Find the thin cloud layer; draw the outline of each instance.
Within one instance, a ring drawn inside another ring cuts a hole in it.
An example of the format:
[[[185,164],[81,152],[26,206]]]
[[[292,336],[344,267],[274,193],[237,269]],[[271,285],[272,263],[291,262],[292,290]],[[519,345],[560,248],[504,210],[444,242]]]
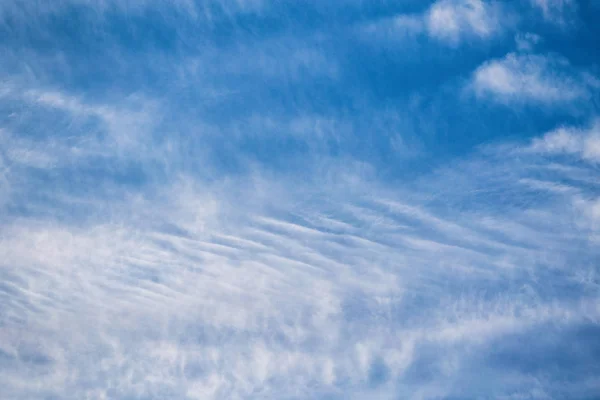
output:
[[[573,12],[577,7],[577,3],[572,0],[530,0],[532,5],[542,13],[544,19],[550,22],[558,24],[565,24],[573,16]]]
[[[501,3],[484,1],[293,3],[258,1],[64,1],[49,4],[5,2],[0,5],[0,46],[6,59],[0,68],[0,395],[12,399],[367,399],[594,398],[600,387],[600,294],[600,216],[598,74],[587,30],[570,37],[561,26],[541,22],[528,3]]]
[[[577,280],[595,271],[593,264],[573,270],[566,263],[590,238],[576,224],[579,212],[552,214],[568,197],[522,209],[513,205],[500,212],[464,212],[448,217],[438,211],[402,201],[402,191],[391,192],[358,179],[350,198],[348,189],[316,189],[312,183],[302,188],[284,183],[262,189],[276,197],[264,200],[243,192],[244,204],[231,197],[231,188],[213,189],[184,181],[161,192],[123,201],[107,201],[112,222],[104,219],[69,225],[51,218],[21,217],[3,225],[2,234],[4,297],[9,302],[1,317],[10,325],[3,335],[4,366],[10,367],[2,382],[11,396],[124,397],[182,396],[186,398],[244,398],[257,395],[289,398],[329,393],[344,397],[366,384],[366,392],[390,396],[394,393],[418,393],[408,384],[426,361],[432,377],[418,382],[435,387],[436,394],[450,393],[450,382],[462,374],[472,351],[487,351],[506,335],[521,335],[551,326],[553,334],[562,335],[566,328],[600,321],[598,298],[584,290],[595,282]],[[472,160],[469,167],[486,171],[487,177],[467,176],[468,182],[442,195],[449,200],[469,190],[493,186],[509,193],[515,187],[502,168],[508,160],[498,154],[500,164]],[[563,297],[554,286],[556,276],[584,292]],[[481,281],[490,285],[485,296],[472,286]],[[85,199],[71,199],[75,207],[86,207]],[[501,369],[495,369],[495,379],[509,379]],[[312,199],[298,202],[298,194],[310,194]],[[35,377],[40,385],[28,385],[25,379]],[[427,183],[440,190],[437,181],[447,173]],[[510,278],[510,286],[491,290]],[[29,252],[27,243],[34,242],[37,252]],[[576,191],[588,191],[585,186],[573,184]],[[489,386],[487,390],[497,393],[502,388]],[[545,177],[560,179],[563,172]],[[426,355],[433,350],[445,357]],[[522,174],[516,164],[512,173]]]

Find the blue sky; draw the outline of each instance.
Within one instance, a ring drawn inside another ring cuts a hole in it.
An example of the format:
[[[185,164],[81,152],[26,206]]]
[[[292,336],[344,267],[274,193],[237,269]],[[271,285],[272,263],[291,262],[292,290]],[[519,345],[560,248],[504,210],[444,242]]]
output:
[[[600,392],[600,33],[599,1],[551,0],[497,1],[471,0],[405,1],[129,0],[0,1],[0,395],[8,399],[597,399]]]

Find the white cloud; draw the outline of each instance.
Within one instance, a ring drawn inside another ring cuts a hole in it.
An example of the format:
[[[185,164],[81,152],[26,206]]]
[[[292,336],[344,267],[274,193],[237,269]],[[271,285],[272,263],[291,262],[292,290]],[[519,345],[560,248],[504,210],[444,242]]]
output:
[[[497,3],[480,0],[439,0],[423,13],[417,14],[401,14],[369,24],[363,28],[363,32],[376,37],[381,37],[391,41],[402,39],[413,39],[421,35],[426,35],[441,43],[452,46],[456,46],[463,41],[472,39],[487,40],[501,33],[508,25],[512,24],[511,19]]]
[[[589,231],[591,236],[590,239],[596,246],[600,241],[600,197],[586,196],[588,197],[578,196],[574,202],[574,206],[580,214],[580,218],[579,223],[582,228]],[[593,279],[590,279],[590,275],[594,276],[599,273],[591,268],[590,270],[583,270],[577,275],[581,280],[582,276],[588,283],[594,283]]]
[[[33,2],[23,3],[17,0],[7,0],[0,3],[0,23],[11,18],[17,18],[24,21],[28,18],[57,14],[74,5],[88,7],[96,13],[103,13],[116,10],[132,15],[140,14],[149,9],[167,10],[174,9],[193,17],[202,17],[209,21],[213,20],[220,12],[228,15],[260,13],[267,5],[263,0],[208,0],[203,6],[199,5],[192,0],[128,0],[124,1],[114,0],[58,0],[50,3],[42,2]]]
[[[440,0],[430,7],[426,17],[426,23],[429,34],[434,38],[452,43],[456,43],[465,38],[472,37],[487,38],[500,31],[501,27],[500,14],[495,4],[490,4],[480,0]]]
[[[530,0],[531,4],[542,12],[544,19],[554,23],[563,24],[570,18],[577,7],[577,3],[573,0]]]
[[[56,395],[68,398],[155,397],[169,393],[178,397],[218,399],[260,396],[271,398],[340,391],[336,384],[360,386],[369,380],[374,366],[380,364],[389,378],[376,389],[364,389],[364,396],[378,392],[384,397],[397,391],[393,384],[424,359],[423,348],[434,345],[444,357],[426,362],[443,371],[441,379],[455,377],[472,347],[485,348],[493,341],[547,324],[566,326],[600,318],[595,298],[572,302],[528,300],[519,295],[522,284],[540,289],[549,282],[543,276],[533,279],[543,259],[543,268],[574,276],[573,266],[563,261],[572,244],[563,242],[565,236],[586,239],[559,209],[545,208],[548,213],[537,216],[520,209],[507,213],[496,211],[444,215],[438,210],[406,200],[407,193],[389,191],[356,177],[352,190],[345,185],[327,185],[319,179],[312,183],[264,181],[262,191],[237,181],[215,186],[190,179],[131,197],[106,199],[103,206],[93,205],[99,218],[74,223],[33,216],[16,218],[0,227],[0,242],[3,306],[0,315],[10,328],[0,332],[0,347],[11,368],[0,380],[5,391],[14,398]],[[474,165],[468,170],[494,172],[503,178],[507,165]],[[477,193],[454,182],[450,194]],[[516,280],[515,286],[495,292],[494,283]],[[442,176],[431,192],[439,195],[447,178]],[[486,181],[486,186],[502,183],[510,194],[513,182]],[[40,374],[37,385],[26,384],[27,375]],[[487,287],[485,295],[464,287]],[[420,389],[435,387],[435,382],[420,385]],[[74,200],[69,210],[78,208]]]
[[[137,96],[131,96],[118,107],[113,105],[89,103],[75,96],[56,91],[40,90],[26,90],[23,95],[22,99],[36,103],[44,107],[52,108],[69,114],[70,118],[74,120],[93,117],[99,119],[108,133],[112,142],[122,151],[130,148],[141,143],[140,135],[151,132],[152,126],[158,118],[159,114],[157,105]]]
[[[344,161],[333,161],[312,171],[235,173],[203,170],[214,168],[199,155],[202,132],[189,119],[174,125],[194,136],[196,146],[174,145],[175,152],[155,144],[151,137],[171,135],[155,126],[162,113],[155,103],[135,98],[115,103],[37,89],[1,91],[7,103],[23,104],[24,131],[0,131],[0,385],[3,395],[18,400],[32,398],[99,399],[122,398],[242,399],[255,398],[404,398],[421,399],[449,397],[451,384],[464,378],[465,368],[478,369],[501,341],[542,329],[557,335],[580,324],[600,322],[598,292],[586,291],[594,282],[597,252],[576,217],[599,218],[594,165],[582,165],[588,180],[564,179],[574,173],[572,166],[559,164],[538,177],[538,153],[570,154],[594,161],[598,150],[587,131],[540,138],[516,161],[495,146],[489,154],[477,155],[438,174],[410,178],[413,183],[381,181]],[[445,43],[455,43],[470,37],[489,38],[498,31],[492,5],[475,1],[441,1],[423,16],[394,19],[395,28],[414,34],[428,33]],[[253,78],[300,80],[315,74],[335,77],[339,70],[318,52],[281,50],[281,41],[244,63],[251,50],[235,58],[230,50],[222,53],[226,76],[238,76],[245,66]],[[500,83],[482,72],[483,93],[513,98],[526,91],[533,100],[547,95],[552,76],[535,57],[522,59],[514,55],[498,61]],[[340,143],[351,127],[341,121],[302,113],[299,105],[296,119],[252,117],[240,126],[279,138],[282,130],[295,139],[310,135]],[[144,185],[102,180],[103,167],[88,160],[99,151],[105,159],[121,158],[152,176],[156,153],[177,165],[192,164],[201,168],[176,168]],[[496,398],[515,387],[494,389],[495,382],[515,375],[515,368],[496,367],[493,379],[483,377],[488,396]],[[364,125],[377,138],[403,130],[392,115]],[[575,281],[574,295],[567,298],[554,291],[558,283]],[[43,124],[43,139],[26,129]],[[524,187],[549,192],[533,199]],[[98,122],[90,133],[88,124],[75,126],[78,120]],[[197,75],[210,74],[210,66],[198,65]],[[80,189],[78,177],[92,181]],[[281,53],[290,56],[283,63],[276,60]],[[59,115],[60,124],[44,118]],[[579,196],[581,207],[569,207]],[[219,140],[232,140],[220,131]],[[553,388],[554,382],[535,383]]]
[[[526,33],[520,33],[515,36],[515,40],[518,50],[524,52],[528,52],[533,50],[536,45],[542,41],[542,39],[539,35],[532,33],[528,32]]]
[[[409,38],[414,39],[417,35],[421,35],[425,30],[423,19],[422,15],[416,14],[399,14],[399,15],[370,23],[360,28],[363,33],[369,36],[369,37],[393,42]]]
[[[472,88],[479,97],[490,97],[498,102],[552,104],[569,102],[586,98],[589,94],[587,84],[578,74],[570,70],[568,63],[562,59],[550,56],[532,55],[520,55],[511,53],[503,58],[486,62],[476,69],[472,77]]]
[[[70,398],[155,397],[163,396],[212,399],[261,397],[280,398],[335,392],[345,396],[344,384],[359,388],[364,398],[397,393],[396,382],[407,379],[423,360],[441,371],[436,377],[443,380],[458,377],[471,348],[487,349],[493,341],[548,324],[568,326],[599,318],[595,297],[572,301],[522,298],[521,286],[530,285],[534,294],[549,284],[546,269],[589,285],[591,273],[565,261],[590,240],[564,210],[572,193],[586,193],[586,187],[558,186],[562,170],[542,181],[528,176],[528,170],[503,159],[496,164],[472,162],[466,170],[453,169],[454,177],[445,176],[412,189],[386,189],[341,165],[308,181],[293,175],[277,179],[267,175],[220,179],[212,185],[199,178],[178,179],[149,188],[119,187],[76,194],[62,188],[41,189],[46,197],[34,214],[8,215],[0,227],[0,299],[0,318],[9,328],[0,332],[0,356],[9,369],[0,382],[7,394],[15,399],[55,396]],[[14,181],[28,181],[27,169],[47,169],[67,161],[81,167],[86,158],[74,156],[63,142],[25,140],[6,133],[1,142],[3,160],[24,170]],[[35,112],[53,110],[78,118],[98,117],[112,134],[118,134],[125,110],[55,92],[25,91],[23,97]],[[523,184],[568,196],[566,201],[525,206],[520,196]],[[325,135],[340,129],[336,123],[300,119],[290,125],[300,133],[312,129]],[[431,199],[451,205],[453,196],[463,196],[484,210],[465,209],[449,214],[429,203]],[[584,152],[577,141],[549,139],[538,151]],[[436,392],[436,382],[427,382],[407,391],[409,398]],[[20,192],[30,210],[40,189],[24,185]],[[378,367],[385,377],[378,388],[362,389]],[[492,188],[502,193],[501,202],[475,196]],[[517,208],[503,208],[510,195],[516,196]],[[82,154],[89,154],[97,145],[83,143]],[[428,346],[445,357],[427,356]],[[581,208],[596,216],[595,204]],[[84,220],[56,216],[84,214]],[[36,385],[29,383],[32,374],[37,376]],[[9,203],[14,192],[5,193]]]
[[[596,163],[600,162],[600,121],[596,120],[589,127],[584,129],[571,127],[560,127],[546,134],[541,138],[534,139],[530,148],[533,151],[548,154],[561,154],[575,156],[587,161]]]
[[[83,162],[90,157],[111,158],[119,158],[154,157],[158,151],[157,147],[151,145],[153,131],[161,120],[161,110],[158,103],[134,94],[116,103],[92,101],[64,92],[40,89],[31,89],[24,85],[5,85],[0,100],[5,103],[26,104],[25,108],[15,107],[13,119],[28,119],[28,113],[55,112],[63,116],[68,123],[63,126],[51,128],[61,130],[53,134],[49,134],[50,129],[38,121],[30,129],[29,135],[25,136],[6,130],[0,134],[0,142],[5,142],[7,146],[6,158],[13,164],[44,169],[68,165],[73,162]],[[35,140],[31,138],[33,131],[40,134]],[[85,131],[80,130],[85,126]],[[8,146],[8,141],[13,142]]]

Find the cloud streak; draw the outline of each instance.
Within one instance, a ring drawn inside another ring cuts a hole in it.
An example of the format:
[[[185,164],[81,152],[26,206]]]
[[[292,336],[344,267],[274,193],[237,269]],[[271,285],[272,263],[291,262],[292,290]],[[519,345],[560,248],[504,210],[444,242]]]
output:
[[[514,11],[531,9],[474,0],[442,0],[426,4],[345,2],[341,5],[255,2],[120,2],[111,0],[22,5],[10,1],[0,5],[0,45],[8,60],[0,70],[0,387],[9,399],[292,399],[591,398],[597,393],[600,320],[599,273],[600,214],[599,147],[594,68],[582,56],[577,62],[549,51],[554,39],[532,26],[517,35],[518,52],[498,57],[513,48]],[[382,47],[390,37],[402,39]]]
[[[402,190],[393,192],[365,182],[358,184],[349,202],[347,189],[316,190],[312,182],[307,188],[267,182],[271,200],[244,192],[245,205],[240,205],[230,190],[186,181],[154,193],[142,193],[137,201],[110,201],[110,208],[85,224],[66,224],[57,220],[23,216],[3,225],[1,245],[3,255],[3,319],[9,328],[3,331],[3,385],[12,396],[64,395],[65,386],[73,397],[174,396],[189,398],[245,398],[256,395],[288,397],[329,393],[345,396],[364,381],[372,390],[390,394],[417,369],[426,347],[444,349],[459,363],[467,357],[467,349],[490,346],[494,340],[556,323],[554,330],[600,319],[597,297],[583,294],[575,298],[561,298],[547,288],[549,271],[574,282],[579,271],[567,267],[574,242],[583,247],[591,239],[568,216],[551,210],[575,199],[565,192],[547,205],[482,214],[462,213],[448,218],[437,209],[404,202]],[[501,181],[506,160],[484,166],[474,158],[472,167],[497,172],[496,182],[486,179],[486,185],[503,185],[508,193],[512,184]],[[448,380],[461,369],[436,357],[428,362],[440,369],[437,379]],[[499,283],[512,276],[511,286],[484,295],[476,290],[482,282]],[[318,207],[291,199],[310,192]],[[36,377],[41,386],[26,385],[24,378]],[[464,188],[454,187],[450,195],[458,195]],[[377,220],[390,220],[388,225],[376,224]],[[35,340],[43,332],[45,339],[40,343]],[[474,287],[470,294],[460,287]],[[510,237],[523,238],[516,244]]]

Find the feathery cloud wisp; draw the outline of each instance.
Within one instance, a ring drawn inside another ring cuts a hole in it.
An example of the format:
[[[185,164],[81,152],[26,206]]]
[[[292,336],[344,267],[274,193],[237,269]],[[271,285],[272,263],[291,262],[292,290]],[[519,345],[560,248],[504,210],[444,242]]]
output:
[[[543,31],[529,3],[456,0],[429,2],[279,2],[223,0],[179,1],[60,0],[51,3],[9,1],[0,3],[0,140],[0,395],[12,399],[290,399],[591,398],[598,392],[600,316],[600,202],[598,122],[576,129],[598,114],[595,92],[599,86],[587,38],[570,50]],[[465,76],[472,77],[468,92],[500,103],[539,106],[507,108],[459,100]],[[497,59],[516,43],[520,52]],[[519,24],[506,17],[519,14]]]
[[[518,54],[510,53],[503,58],[486,62],[477,68],[472,77],[472,87],[478,97],[489,97],[496,101],[510,103],[533,103],[549,105],[566,103],[587,98],[589,94],[587,81],[576,72],[572,71],[566,60],[557,57],[528,54]]]
[[[531,4],[535,7],[540,10],[545,20],[555,23],[564,24],[568,18],[577,7],[577,3],[572,0],[530,0]]]

